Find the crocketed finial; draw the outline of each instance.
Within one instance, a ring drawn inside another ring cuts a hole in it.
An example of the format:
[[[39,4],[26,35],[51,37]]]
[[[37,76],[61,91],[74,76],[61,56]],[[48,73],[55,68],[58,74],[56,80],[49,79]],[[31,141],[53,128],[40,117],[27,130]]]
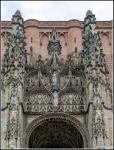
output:
[[[17,10],[14,15],[14,16],[18,16],[22,17],[20,12],[21,11]]]
[[[93,14],[91,10],[88,10],[86,14],[86,18],[88,16],[92,16]]]
[[[48,53],[50,56],[53,52],[57,52],[58,56],[59,55],[61,54],[61,50],[62,48],[60,43],[58,31],[57,33],[55,28],[56,27],[54,27],[51,33],[49,41],[47,48],[48,49]]]
[[[50,40],[53,41],[58,41],[58,33],[56,31],[55,26],[52,31],[51,38]]]

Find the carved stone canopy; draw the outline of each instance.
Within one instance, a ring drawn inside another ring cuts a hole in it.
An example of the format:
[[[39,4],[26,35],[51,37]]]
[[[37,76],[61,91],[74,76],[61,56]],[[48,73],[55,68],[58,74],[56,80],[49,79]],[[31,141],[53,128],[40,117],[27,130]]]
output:
[[[84,106],[84,97],[85,93],[83,83],[85,82],[84,71],[84,66],[79,64],[79,65],[74,62],[71,55],[68,56],[67,60],[63,60],[63,61],[58,57],[61,53],[61,45],[57,34],[55,28],[53,31],[52,29],[52,33],[47,49],[48,49],[48,53],[50,56],[47,60],[43,60],[41,55],[39,55],[37,60],[35,64],[27,65],[25,67],[26,71],[25,82],[25,102],[24,107],[25,105],[25,111],[32,111],[37,112],[48,111],[52,112],[55,111],[66,112],[64,111],[72,112],[76,111],[77,112],[84,111],[85,107]],[[38,104],[34,107],[34,102],[35,100],[36,99],[37,100],[39,96],[37,95],[41,95],[41,104],[36,103]],[[70,101],[63,104],[65,99],[64,96],[68,93],[67,97],[65,98],[69,97],[71,99]],[[80,97],[79,100],[80,101],[78,105],[76,104],[76,100],[73,100],[73,95],[75,95],[75,97]],[[50,101],[48,104],[46,101],[46,97],[50,97]],[[68,96],[72,94],[71,98]],[[44,106],[39,107],[41,106],[40,105],[44,104]],[[31,97],[37,97],[35,99],[34,98]],[[33,98],[34,100],[34,101],[31,101]]]
[[[86,102],[86,82],[90,82],[97,86],[95,81],[99,82],[103,75],[107,74],[106,64],[103,53],[101,47],[101,43],[99,33],[95,32],[96,23],[96,19],[94,15],[91,11],[88,11],[86,17],[85,16],[84,28],[83,45],[83,49],[79,55],[79,57],[70,55],[69,54],[66,60],[60,59],[61,51],[62,47],[59,39],[60,37],[58,33],[55,28],[50,32],[49,37],[49,41],[47,49],[49,56],[45,61],[39,53],[39,55],[37,60],[33,63],[30,61],[32,56],[32,51],[29,55],[25,49],[24,34],[24,28],[23,19],[19,11],[15,11],[17,12],[13,15],[12,22],[12,31],[9,37],[8,44],[7,42],[8,47],[6,50],[5,58],[3,61],[3,76],[7,75],[7,80],[4,80],[4,86],[14,81],[23,85],[24,89],[24,100],[23,104],[25,112],[35,113],[48,112],[52,112],[56,111],[61,112],[71,112],[80,113],[85,112],[87,100]],[[74,57],[79,60],[75,61],[74,62]],[[94,91],[98,91],[96,87],[92,86],[95,87]],[[78,51],[76,49],[75,53]]]
[[[58,34],[55,29],[55,27],[52,31],[51,37],[49,41],[48,48],[47,46],[48,52],[48,54],[51,55],[52,53],[56,53],[56,51],[59,56],[61,54],[61,50],[62,48],[60,42],[58,38],[59,38]]]

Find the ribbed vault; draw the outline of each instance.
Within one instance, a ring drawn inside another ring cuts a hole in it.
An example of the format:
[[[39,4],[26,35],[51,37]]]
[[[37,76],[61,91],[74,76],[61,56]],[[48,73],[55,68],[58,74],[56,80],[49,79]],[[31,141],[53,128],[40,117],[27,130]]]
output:
[[[84,146],[84,144],[82,136],[76,127],[73,126],[70,122],[63,120],[55,118],[53,118],[48,120],[43,121],[40,125],[35,128],[31,134],[30,138],[29,139],[29,148],[83,148]]]

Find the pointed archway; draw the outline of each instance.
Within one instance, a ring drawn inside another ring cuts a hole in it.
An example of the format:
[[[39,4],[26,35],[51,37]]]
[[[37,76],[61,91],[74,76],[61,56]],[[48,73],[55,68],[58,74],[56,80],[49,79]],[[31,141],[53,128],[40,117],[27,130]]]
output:
[[[75,117],[68,115],[60,113],[54,114],[55,113],[51,113],[49,114],[43,115],[34,120],[27,128],[24,135],[24,148],[85,148],[85,147],[87,148],[89,144],[88,144],[89,139],[87,131],[82,125]]]

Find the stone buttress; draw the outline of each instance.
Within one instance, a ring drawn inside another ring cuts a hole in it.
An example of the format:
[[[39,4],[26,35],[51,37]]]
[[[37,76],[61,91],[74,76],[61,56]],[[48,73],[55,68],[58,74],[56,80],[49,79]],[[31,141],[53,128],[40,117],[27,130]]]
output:
[[[24,75],[24,73],[25,69],[24,69],[26,61],[26,54],[25,45],[24,38],[25,40],[24,33],[24,27],[23,23],[24,23],[23,19],[21,16],[20,12],[17,10],[15,14],[13,15],[12,20],[12,30],[9,37],[7,45],[6,53],[5,53],[2,65],[2,96],[3,94],[2,101],[2,123],[4,127],[4,130],[2,130],[2,139],[3,137],[2,144],[3,148],[14,148],[21,147],[22,139],[21,139],[23,132],[23,113],[22,109],[23,93],[24,79],[23,81]]]
[[[105,59],[105,56],[103,52],[103,49],[101,49],[101,45],[102,45],[99,33],[95,31],[96,27],[96,19],[94,14],[90,11],[88,11],[84,20],[84,24],[83,41],[83,49],[80,54],[80,62],[85,65],[86,83],[87,100],[88,106],[90,103],[90,105],[87,117],[88,127],[90,135],[90,139],[92,139],[91,143],[91,147],[94,148],[104,148],[109,146],[110,145],[107,137],[108,133],[106,131],[106,125],[107,123],[109,127],[109,122],[106,122],[107,110],[109,114],[112,114],[111,108],[112,110],[111,93],[111,88],[109,84],[109,81],[107,76],[108,72]]]

